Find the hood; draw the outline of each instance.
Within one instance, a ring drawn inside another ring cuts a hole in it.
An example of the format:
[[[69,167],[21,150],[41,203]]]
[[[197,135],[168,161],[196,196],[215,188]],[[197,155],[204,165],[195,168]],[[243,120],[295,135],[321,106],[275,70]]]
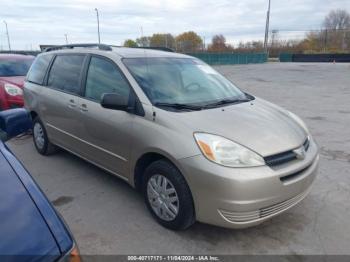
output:
[[[55,240],[50,231],[49,227],[35,204],[12,167],[4,156],[0,149],[0,164],[1,168],[0,177],[0,215],[1,219],[0,228],[0,255],[50,255],[53,261],[60,255],[60,251]]]
[[[24,84],[25,76],[14,76],[12,77],[0,77],[0,82],[4,82],[16,85],[17,86],[23,88]]]
[[[207,110],[187,112],[171,114],[175,121],[180,121],[186,126],[190,127],[194,132],[203,132],[223,136],[252,150],[264,157],[294,149],[302,145],[308,135],[301,126],[287,114],[287,111],[261,99],[258,98],[250,102],[243,103]]]
[[[3,173],[0,172],[0,199],[4,199],[9,200],[13,199],[13,204],[8,205],[9,209],[7,220],[9,221],[9,230],[18,231],[18,237],[27,238],[31,238],[32,242],[25,243],[21,246],[17,246],[24,252],[32,252],[27,248],[35,247],[34,252],[38,254],[51,254],[50,258],[54,259],[57,253],[58,254],[57,250],[64,254],[70,250],[74,244],[73,239],[68,229],[63,220],[55,210],[46,197],[27,171],[5,145],[0,140],[0,166],[5,168]],[[10,221],[15,221],[12,217],[20,217],[22,215],[27,217],[22,221],[23,227],[30,227],[31,230],[26,230],[25,232],[21,232],[20,224],[15,224],[11,227]],[[0,202],[0,217],[5,218],[6,212],[5,205]],[[5,233],[1,230],[5,230],[0,222],[0,234]],[[32,236],[40,232],[41,236],[34,238]],[[16,210],[10,211],[14,204],[16,204]],[[1,240],[0,243],[0,254],[3,254],[2,249]]]

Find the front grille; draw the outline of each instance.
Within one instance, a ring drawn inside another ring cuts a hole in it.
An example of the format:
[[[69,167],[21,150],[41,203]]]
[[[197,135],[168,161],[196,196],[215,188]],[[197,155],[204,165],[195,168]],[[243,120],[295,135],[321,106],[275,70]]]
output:
[[[219,213],[226,219],[231,222],[236,223],[242,223],[256,220],[260,218],[259,214],[260,214],[258,210],[257,211],[245,212],[232,212],[223,210],[219,210]]]
[[[283,164],[296,159],[296,155],[292,150],[290,151],[289,151],[266,157],[264,159],[267,165],[270,166],[275,166]]]
[[[309,190],[307,190],[294,197],[284,201],[255,211],[245,212],[234,212],[223,210],[218,210],[221,215],[227,220],[233,223],[237,223],[252,222],[256,220],[264,218],[275,215],[290,208],[298,203],[308,194]]]
[[[292,180],[293,180],[303,174],[303,172],[307,170],[311,165],[308,166],[292,174],[286,176],[280,177],[281,182],[286,183]]]
[[[274,205],[272,205],[272,206],[260,209],[260,218],[262,218],[270,216],[285,210],[293,206],[299,202],[308,194],[309,190],[306,190],[306,191],[292,198]]]
[[[269,166],[276,166],[284,164],[296,159],[298,158],[293,150],[289,150],[291,151],[288,151],[265,157],[264,156],[265,163]],[[309,136],[304,142],[303,144],[305,151],[308,151],[310,143]]]

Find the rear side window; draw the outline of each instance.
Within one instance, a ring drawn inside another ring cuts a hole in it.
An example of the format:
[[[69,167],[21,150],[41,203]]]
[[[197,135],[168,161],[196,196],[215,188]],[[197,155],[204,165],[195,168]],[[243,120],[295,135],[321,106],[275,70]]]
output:
[[[53,64],[51,68],[48,80],[48,86],[57,89],[67,92],[75,94],[80,94],[80,77],[83,64],[85,56],[83,55],[58,55],[55,59]]]
[[[102,95],[106,93],[115,93],[127,98],[129,97],[130,89],[128,82],[126,80],[113,62],[103,59],[95,57],[92,57],[89,67],[86,82],[86,86],[85,97],[96,101],[100,102]]]
[[[43,84],[44,79],[48,66],[53,56],[52,54],[50,55],[44,55],[37,57],[31,67],[27,77],[27,81],[41,85]]]

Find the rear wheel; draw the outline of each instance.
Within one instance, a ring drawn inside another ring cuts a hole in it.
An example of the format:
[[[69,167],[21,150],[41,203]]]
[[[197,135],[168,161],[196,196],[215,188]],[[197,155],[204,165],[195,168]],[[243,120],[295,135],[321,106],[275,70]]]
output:
[[[33,138],[34,144],[38,152],[43,155],[50,155],[56,152],[57,152],[58,147],[53,144],[49,141],[46,130],[42,122],[39,117],[36,117],[33,121]]]
[[[162,225],[167,228],[175,230],[181,230],[190,227],[195,221],[194,207],[191,192],[183,176],[174,165],[164,160],[160,160],[151,164],[145,171],[143,183],[143,192],[146,204],[147,207],[155,219]]]

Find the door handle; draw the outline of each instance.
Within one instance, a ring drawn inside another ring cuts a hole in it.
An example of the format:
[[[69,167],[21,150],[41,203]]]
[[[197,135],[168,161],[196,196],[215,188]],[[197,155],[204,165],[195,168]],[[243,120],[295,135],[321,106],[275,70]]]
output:
[[[75,101],[72,99],[70,99],[68,103],[68,107],[71,108],[75,108],[76,106]]]
[[[88,111],[87,106],[86,104],[83,104],[80,106],[80,110],[83,112],[87,112]]]

